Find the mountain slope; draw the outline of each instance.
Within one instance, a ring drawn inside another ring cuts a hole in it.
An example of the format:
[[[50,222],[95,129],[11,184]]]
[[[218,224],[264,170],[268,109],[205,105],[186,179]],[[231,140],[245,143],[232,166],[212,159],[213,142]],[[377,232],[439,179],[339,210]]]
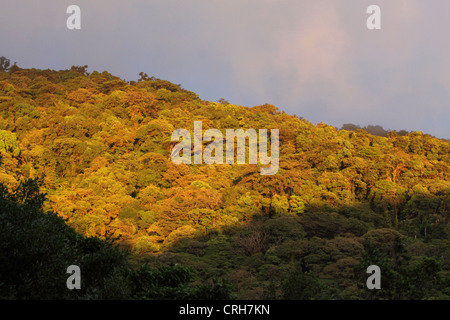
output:
[[[353,271],[364,251],[364,238],[369,238],[389,257],[393,257],[394,240],[399,236],[406,244],[413,261],[410,267],[421,265],[425,256],[439,257],[444,279],[449,269],[448,224],[450,201],[450,143],[419,132],[400,135],[390,131],[387,137],[374,136],[362,130],[352,131],[340,130],[322,123],[314,125],[303,119],[280,112],[276,107],[267,104],[250,108],[231,104],[205,101],[178,85],[142,74],[138,82],[127,82],[106,72],[86,73],[86,67],[75,67],[62,71],[25,69],[14,66],[7,72],[0,72],[0,149],[1,157],[0,182],[12,189],[24,178],[41,178],[47,197],[46,207],[65,219],[67,224],[83,235],[104,238],[115,237],[139,259],[155,263],[178,262],[193,265],[202,277],[222,276],[233,280],[241,297],[259,298],[271,291],[275,298],[287,290],[275,273],[287,270],[293,261],[303,261],[307,269],[334,288],[344,288],[343,298],[357,294]],[[171,134],[176,129],[183,128],[194,132],[194,121],[202,121],[203,129],[280,129],[280,169],[276,175],[262,176],[257,165],[196,165],[174,164],[170,157],[172,147]]]

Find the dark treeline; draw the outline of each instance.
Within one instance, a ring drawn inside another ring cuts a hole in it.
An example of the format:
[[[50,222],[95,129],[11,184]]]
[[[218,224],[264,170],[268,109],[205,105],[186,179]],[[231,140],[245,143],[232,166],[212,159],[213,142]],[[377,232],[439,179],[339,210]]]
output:
[[[362,127],[361,126],[349,123],[350,124],[344,124],[341,128],[341,130],[346,130],[353,131],[362,130],[370,134],[383,137],[387,137],[390,132],[392,132],[398,135],[399,136],[404,136],[408,135],[409,132],[405,130],[393,131],[395,130],[385,130],[382,126],[378,125],[370,125]]]

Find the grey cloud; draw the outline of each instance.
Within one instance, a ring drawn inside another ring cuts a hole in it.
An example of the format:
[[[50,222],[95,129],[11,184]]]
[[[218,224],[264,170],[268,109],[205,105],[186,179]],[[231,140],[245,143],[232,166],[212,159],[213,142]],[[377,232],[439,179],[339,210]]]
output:
[[[421,0],[376,1],[382,10],[382,31],[368,31],[365,26],[367,15],[364,11],[373,1],[347,0],[300,1],[296,0],[265,1],[253,0],[129,1],[108,0],[42,1],[1,0],[0,23],[1,55],[7,56],[21,66],[58,69],[88,64],[91,70],[106,70],[128,80],[135,80],[140,71],[175,82],[209,100],[224,98],[236,104],[250,106],[269,102],[290,113],[305,117],[313,122],[323,121],[338,126],[350,121],[361,125],[379,124],[392,129],[420,130],[440,137],[449,138],[450,64],[450,43],[445,34],[450,28],[450,1],[434,0],[432,4]],[[82,9],[82,30],[70,31],[65,28],[66,7],[74,2]]]

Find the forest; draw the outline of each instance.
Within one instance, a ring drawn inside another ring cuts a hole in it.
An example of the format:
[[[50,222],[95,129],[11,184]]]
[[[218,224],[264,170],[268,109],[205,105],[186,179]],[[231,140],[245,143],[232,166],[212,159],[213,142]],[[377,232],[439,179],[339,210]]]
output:
[[[285,299],[450,299],[450,248],[449,244],[450,180],[450,142],[421,132],[387,131],[376,125],[363,129],[352,124],[338,129],[324,123],[313,124],[301,117],[287,114],[269,103],[251,107],[235,105],[223,99],[216,102],[206,101],[180,85],[140,73],[138,81],[126,81],[107,72],[87,71],[88,66],[74,66],[66,70],[23,69],[2,57],[0,68],[0,299],[7,299]],[[202,121],[202,129],[279,129],[279,169],[276,175],[260,175],[260,164],[174,164],[170,157],[172,148],[171,133],[178,128],[194,129],[194,121]],[[66,289],[66,267],[79,263],[83,274],[82,289],[76,292]],[[377,264],[381,268],[382,290],[368,290],[366,267]]]

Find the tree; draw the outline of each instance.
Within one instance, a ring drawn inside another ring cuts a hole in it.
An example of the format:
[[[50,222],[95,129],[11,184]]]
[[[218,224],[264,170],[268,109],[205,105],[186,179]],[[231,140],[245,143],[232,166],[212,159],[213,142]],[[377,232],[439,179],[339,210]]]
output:
[[[359,129],[360,129],[362,128],[358,125],[353,124],[349,123],[350,124],[343,124],[341,128],[341,130],[355,131]]]
[[[366,299],[393,299],[397,300],[412,299],[423,299],[427,297],[431,297],[442,289],[439,273],[441,266],[434,258],[423,257],[418,260],[412,258],[405,248],[401,238],[398,234],[394,239],[392,251],[393,253],[392,259],[376,247],[366,238],[362,255],[359,264],[355,266],[355,278],[360,291],[360,296]],[[381,290],[368,290],[365,286],[365,281],[368,275],[364,273],[369,265],[377,265],[381,271]]]
[[[87,75],[87,70],[88,66],[86,65],[82,66],[72,66],[70,70],[73,72],[79,73],[79,74],[83,75]]]
[[[19,156],[20,152],[20,150],[19,146],[17,142],[17,138],[16,134],[5,130],[0,130],[0,151],[6,152],[10,154],[15,157]]]
[[[283,215],[288,213],[289,205],[289,204],[288,200],[286,196],[281,196],[276,194],[272,197],[271,202],[271,208],[276,215]]]
[[[366,238],[364,245],[364,250],[361,256],[359,264],[355,266],[354,270],[355,274],[355,281],[357,282],[357,286],[359,290],[359,296],[365,299],[393,299],[395,295],[396,281],[396,275],[391,261],[387,255],[375,246],[374,246],[370,240]],[[375,265],[379,267],[381,271],[381,286],[382,290],[369,290],[366,286],[366,281],[368,276],[367,269],[370,265]]]
[[[295,264],[287,274],[283,281],[281,286],[282,292],[282,298],[286,300],[315,300],[328,299],[332,298],[332,294],[329,288],[322,284],[318,278],[310,271],[306,271],[304,266],[301,262]]]
[[[0,71],[6,72],[7,71],[8,71],[10,64],[10,60],[6,58],[3,56],[1,56],[0,59]]]

